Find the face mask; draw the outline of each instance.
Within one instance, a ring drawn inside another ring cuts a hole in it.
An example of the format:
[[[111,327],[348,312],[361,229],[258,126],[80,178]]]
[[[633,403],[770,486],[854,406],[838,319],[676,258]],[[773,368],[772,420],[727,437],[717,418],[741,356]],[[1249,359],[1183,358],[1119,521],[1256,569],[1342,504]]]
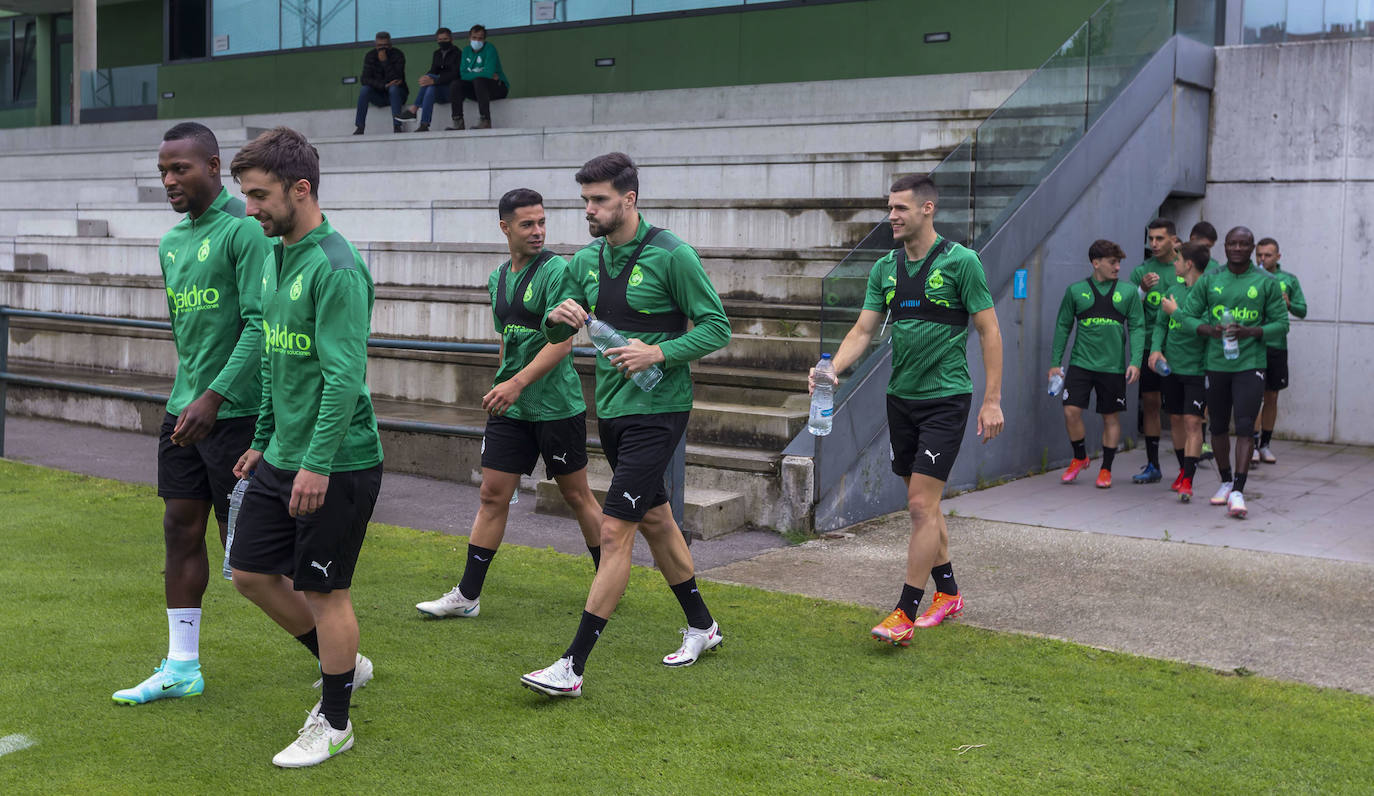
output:
[[[448,50],[452,49],[453,45],[451,41],[445,41],[437,43],[440,50]]]
[[[479,40],[475,41],[470,41],[469,45],[474,52],[480,52],[484,46],[485,42],[484,40]]]

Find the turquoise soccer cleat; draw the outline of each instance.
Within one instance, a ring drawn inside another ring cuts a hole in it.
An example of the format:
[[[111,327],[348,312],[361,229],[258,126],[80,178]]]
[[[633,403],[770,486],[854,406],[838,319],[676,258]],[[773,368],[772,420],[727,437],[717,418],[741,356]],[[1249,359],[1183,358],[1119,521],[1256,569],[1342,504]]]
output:
[[[134,687],[117,691],[111,696],[114,702],[125,705],[143,704],[160,699],[190,697],[202,695],[204,688],[204,681],[198,662],[171,661],[164,659],[151,676]]]

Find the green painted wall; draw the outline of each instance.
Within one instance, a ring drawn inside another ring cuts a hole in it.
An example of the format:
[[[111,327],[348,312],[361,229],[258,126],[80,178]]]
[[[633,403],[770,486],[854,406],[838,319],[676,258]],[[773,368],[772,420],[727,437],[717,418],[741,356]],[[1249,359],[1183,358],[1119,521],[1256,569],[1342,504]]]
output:
[[[512,96],[535,96],[1033,68],[1041,63],[1101,4],[1099,0],[856,0],[847,2],[551,30],[537,30],[492,37],[513,84]],[[159,91],[175,91],[176,98],[159,102],[160,118],[345,108],[355,105],[357,87],[340,84],[343,76],[359,74],[364,46],[349,49],[277,54],[163,67],[159,73]],[[431,41],[403,44],[411,74],[417,77],[430,61]],[[923,44],[922,33],[950,31],[950,43]],[[615,57],[617,66],[600,69],[592,65],[595,57]]]
[[[0,110],[0,129],[34,126],[36,112],[34,107]]]
[[[136,0],[112,5],[103,5],[98,8],[97,25],[97,66],[102,69],[155,63],[162,61],[163,11],[161,0]]]

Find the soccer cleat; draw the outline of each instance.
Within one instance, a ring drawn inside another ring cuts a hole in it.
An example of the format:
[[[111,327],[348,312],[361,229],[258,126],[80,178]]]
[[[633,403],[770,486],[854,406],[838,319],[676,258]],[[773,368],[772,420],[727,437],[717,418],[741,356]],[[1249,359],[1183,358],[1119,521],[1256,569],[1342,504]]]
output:
[[[1177,490],[1180,501],[1185,503],[1190,502],[1193,494],[1192,487],[1192,480],[1188,478],[1183,478],[1180,482]]]
[[[1210,460],[1214,458],[1214,453],[1211,444],[1207,442],[1203,442],[1200,452],[1200,460]]]
[[[663,664],[672,667],[688,666],[694,663],[703,652],[719,648],[723,643],[723,637],[716,622],[713,622],[711,627],[705,630],[690,627],[680,630],[683,636],[683,642],[679,649],[663,658]]]
[[[1097,488],[1102,489],[1110,488],[1112,484],[1112,475],[1110,470],[1103,469],[1099,471],[1095,484]]]
[[[319,764],[351,748],[354,743],[354,732],[351,720],[343,730],[337,730],[332,727],[322,713],[311,711],[308,715],[306,722],[298,732],[298,738],[271,759],[276,766],[286,768],[308,767]]]
[[[1075,481],[1079,473],[1089,465],[1089,459],[1085,458],[1082,459],[1074,458],[1061,477],[1061,483],[1067,484]]]
[[[1138,484],[1142,484],[1159,482],[1162,478],[1162,474],[1159,468],[1153,464],[1147,462],[1140,472],[1132,476],[1132,482]]]
[[[1261,456],[1260,451],[1258,446],[1255,446],[1252,450],[1251,462],[1254,464],[1259,464],[1261,461]]]
[[[114,702],[124,705],[144,704],[158,699],[192,697],[202,695],[204,688],[204,681],[198,662],[183,662],[164,659],[151,676],[132,688],[118,690],[111,696]]]
[[[915,620],[914,626],[922,628],[934,627],[946,619],[951,619],[959,615],[964,606],[961,594],[950,595],[937,591],[933,598],[932,605],[919,617]]]
[[[1260,447],[1257,451],[1259,456],[1259,460],[1266,464],[1274,464],[1278,461],[1268,445]]]
[[[456,585],[452,590],[435,600],[418,603],[415,606],[420,613],[433,617],[440,618],[455,616],[462,617],[475,617],[479,615],[480,609],[480,597],[470,600],[463,596]]]
[[[1226,505],[1229,497],[1232,491],[1232,482],[1227,481],[1221,484],[1218,490],[1210,500],[1211,505],[1218,506]]]
[[[1176,492],[1184,479],[1184,475],[1181,469],[1178,474],[1172,483],[1170,489]]]
[[[895,646],[908,646],[914,633],[915,625],[901,609],[894,609],[885,619],[870,631],[873,638],[890,643]]]
[[[352,689],[354,692],[368,684],[373,677],[374,669],[373,663],[366,657],[358,653],[355,658],[355,664],[353,685]],[[322,677],[313,684],[313,688],[322,688],[323,681]]]
[[[548,668],[537,670],[522,676],[521,684],[530,689],[554,697],[580,697],[583,677],[574,673],[571,655],[560,659]]]
[[[1228,516],[1234,517],[1238,519],[1244,519],[1248,513],[1242,493],[1238,491],[1232,491],[1229,496],[1227,502]]]

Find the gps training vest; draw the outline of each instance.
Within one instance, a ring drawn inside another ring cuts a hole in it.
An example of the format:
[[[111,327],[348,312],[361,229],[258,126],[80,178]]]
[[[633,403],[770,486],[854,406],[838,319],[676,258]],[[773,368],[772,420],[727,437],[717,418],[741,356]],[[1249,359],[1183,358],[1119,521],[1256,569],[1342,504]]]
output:
[[[904,247],[895,250],[896,273],[896,290],[889,306],[892,322],[907,319],[916,319],[956,326],[967,326],[970,317],[969,312],[936,304],[928,300],[925,291],[926,282],[933,262],[950,247],[950,242],[943,238],[929,252],[915,277],[908,276],[906,265],[907,261]]]
[[[1074,316],[1078,320],[1093,318],[1099,318],[1113,320],[1124,325],[1127,317],[1115,307],[1112,297],[1116,290],[1117,280],[1112,280],[1107,286],[1105,293],[1099,293],[1090,278],[1088,282],[1090,290],[1094,295],[1093,305]]]
[[[541,327],[542,319],[529,310],[524,303],[523,296],[540,266],[555,256],[553,252],[544,249],[520,274],[514,290],[517,300],[513,303],[507,300],[506,282],[509,270],[509,263],[501,268],[497,289],[494,313],[503,329],[512,324],[536,330]]]
[[[629,307],[626,297],[628,281],[643,250],[663,229],[651,226],[616,278],[608,276],[604,255],[607,245],[604,239],[598,253],[599,274],[596,316],[621,331],[675,333],[686,332],[687,316],[679,310],[663,313],[646,313],[635,311]]]

